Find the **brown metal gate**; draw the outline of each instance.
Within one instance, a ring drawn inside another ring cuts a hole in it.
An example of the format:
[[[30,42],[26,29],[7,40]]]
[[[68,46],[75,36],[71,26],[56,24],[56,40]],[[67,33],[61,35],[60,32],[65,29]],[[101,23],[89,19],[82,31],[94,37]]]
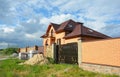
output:
[[[58,45],[57,46],[56,50],[57,48],[56,56],[57,54],[57,62],[60,63],[64,63],[77,64],[78,62],[78,44],[76,43],[68,43],[70,44]]]

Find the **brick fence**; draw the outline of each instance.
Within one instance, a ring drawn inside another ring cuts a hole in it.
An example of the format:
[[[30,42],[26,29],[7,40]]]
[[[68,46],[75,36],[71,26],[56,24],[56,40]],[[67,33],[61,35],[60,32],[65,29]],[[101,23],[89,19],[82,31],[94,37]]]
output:
[[[113,39],[109,39],[97,41],[85,42],[80,42],[82,43],[77,46],[79,47],[78,50],[79,48],[78,52],[78,56],[79,66],[83,68],[84,69],[94,71],[106,73],[111,73],[120,75],[120,38],[115,38]]]
[[[42,46],[35,46],[31,47],[19,48],[19,52],[18,50],[19,54],[19,59],[27,59],[32,58],[34,54],[41,53],[45,52],[44,51],[44,47]]]
[[[24,53],[27,52],[32,51],[30,50],[35,51],[44,52],[44,47],[42,46],[38,46],[34,45],[36,46],[22,48],[19,48],[19,51],[17,51],[22,53],[23,51]]]

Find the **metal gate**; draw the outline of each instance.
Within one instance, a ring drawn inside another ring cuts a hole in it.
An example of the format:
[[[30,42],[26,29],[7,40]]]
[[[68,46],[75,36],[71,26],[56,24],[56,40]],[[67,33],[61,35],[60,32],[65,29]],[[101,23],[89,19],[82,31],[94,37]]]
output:
[[[68,43],[70,44],[58,45],[57,44],[57,49],[56,47],[57,51],[56,54],[56,58],[58,63],[63,63],[76,64],[78,63],[78,44],[76,43]]]

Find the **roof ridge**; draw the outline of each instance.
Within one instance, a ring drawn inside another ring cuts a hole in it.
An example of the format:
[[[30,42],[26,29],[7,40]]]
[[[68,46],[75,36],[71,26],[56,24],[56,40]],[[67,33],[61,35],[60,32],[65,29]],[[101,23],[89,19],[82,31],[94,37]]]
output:
[[[51,24],[60,25],[52,22],[51,22],[49,23]]]
[[[57,32],[59,32],[63,31],[67,24],[71,22],[72,21],[74,21],[70,19],[60,24],[59,29],[58,27]]]
[[[61,23],[60,24],[60,25],[65,23],[66,22],[67,23],[71,21],[76,22],[74,20],[70,19],[65,21]]]

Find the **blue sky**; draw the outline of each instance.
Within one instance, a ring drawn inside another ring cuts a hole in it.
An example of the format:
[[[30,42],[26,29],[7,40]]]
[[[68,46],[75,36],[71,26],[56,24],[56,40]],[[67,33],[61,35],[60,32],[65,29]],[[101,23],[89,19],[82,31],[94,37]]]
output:
[[[71,19],[75,20],[76,21],[83,22],[85,26],[89,27],[100,32],[108,35],[112,37],[120,37],[120,4],[120,0],[61,0],[63,1],[59,0],[0,0],[0,49],[3,48],[7,47],[9,45],[17,46],[22,47],[27,46],[42,45],[42,39],[39,37],[43,34],[44,34],[47,27],[50,22],[57,23],[59,24],[60,23],[66,20]]]

